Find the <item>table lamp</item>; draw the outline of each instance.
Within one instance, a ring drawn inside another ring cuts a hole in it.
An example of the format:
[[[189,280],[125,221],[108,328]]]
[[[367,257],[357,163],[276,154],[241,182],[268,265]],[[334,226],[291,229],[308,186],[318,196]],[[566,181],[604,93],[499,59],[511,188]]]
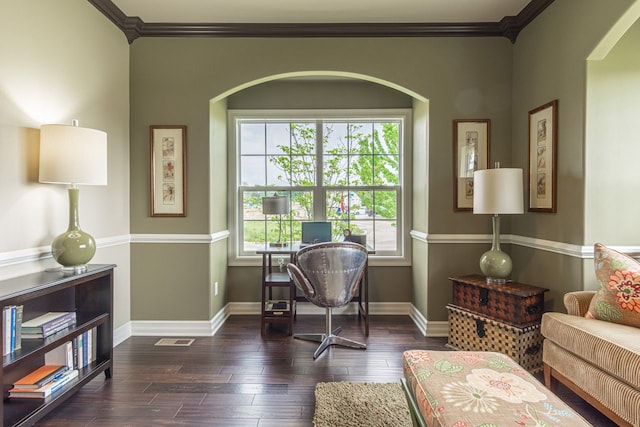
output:
[[[51,246],[53,258],[67,271],[80,272],[86,270],[86,265],[94,256],[96,249],[95,240],[91,235],[81,230],[79,221],[78,206],[79,192],[78,185],[107,185],[107,136],[105,132],[87,128],[78,127],[78,121],[74,120],[72,126],[50,124],[41,126],[40,141],[40,152],[39,181],[43,183],[63,183],[69,185],[68,193],[69,197],[69,219],[68,230],[54,239]]]
[[[282,228],[282,215],[290,212],[289,198],[285,196],[280,196],[276,193],[272,196],[267,196],[262,198],[262,206],[263,214],[268,215],[279,215],[279,230],[278,241],[276,242],[269,243],[270,246],[275,247],[282,247],[288,244],[281,242]]]
[[[509,255],[500,249],[500,214],[523,214],[523,176],[522,169],[510,168],[499,168],[498,162],[495,169],[478,170],[474,172],[473,214],[492,214],[493,236],[491,249],[483,254],[480,259],[480,269],[487,279],[487,283],[495,283],[504,284],[512,271],[512,261]]]

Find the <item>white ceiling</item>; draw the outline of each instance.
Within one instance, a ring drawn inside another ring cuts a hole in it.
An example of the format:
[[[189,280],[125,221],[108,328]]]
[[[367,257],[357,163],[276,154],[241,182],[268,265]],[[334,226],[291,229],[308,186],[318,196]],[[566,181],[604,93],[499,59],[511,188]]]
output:
[[[326,23],[453,23],[476,22],[499,22],[504,16],[517,16],[531,0],[111,0],[127,16],[140,18],[146,23]]]

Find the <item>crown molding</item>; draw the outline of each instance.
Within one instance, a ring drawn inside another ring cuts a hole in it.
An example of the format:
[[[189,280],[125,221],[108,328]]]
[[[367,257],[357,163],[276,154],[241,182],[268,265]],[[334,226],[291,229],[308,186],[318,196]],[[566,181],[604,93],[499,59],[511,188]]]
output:
[[[264,38],[275,37],[506,37],[514,44],[520,31],[555,0],[533,0],[516,16],[505,17],[499,22],[451,23],[197,23],[146,23],[138,17],[128,17],[110,0],[87,0],[117,26],[125,35],[130,44],[140,37],[260,37]]]

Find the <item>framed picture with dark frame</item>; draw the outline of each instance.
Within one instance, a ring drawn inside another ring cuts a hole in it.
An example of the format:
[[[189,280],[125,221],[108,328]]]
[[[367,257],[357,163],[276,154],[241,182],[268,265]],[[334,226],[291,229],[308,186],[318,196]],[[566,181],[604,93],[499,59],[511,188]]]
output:
[[[454,186],[454,211],[473,211],[473,171],[487,169],[489,162],[490,138],[490,119],[461,119],[453,121],[453,154]]]
[[[528,179],[529,193],[529,202],[528,211],[556,213],[557,159],[558,131],[558,100],[554,100],[529,112],[529,175]]]
[[[152,125],[150,129],[150,213],[152,217],[186,217],[186,126]]]

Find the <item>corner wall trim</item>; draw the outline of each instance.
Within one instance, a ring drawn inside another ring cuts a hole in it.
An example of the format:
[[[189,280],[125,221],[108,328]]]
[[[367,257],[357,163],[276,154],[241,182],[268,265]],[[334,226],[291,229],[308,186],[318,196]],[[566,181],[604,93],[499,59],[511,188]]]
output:
[[[123,342],[127,339],[132,336],[131,327],[131,322],[127,322],[126,324],[122,326],[115,329],[113,333],[113,346],[115,347]]]
[[[417,240],[424,243],[427,243],[427,235],[426,233],[414,230],[411,230],[410,232],[410,236],[411,236],[413,240]]]
[[[447,337],[449,329],[448,321],[428,321],[418,309],[412,304],[410,304],[410,310],[409,315],[419,329],[423,336],[428,337]]]

